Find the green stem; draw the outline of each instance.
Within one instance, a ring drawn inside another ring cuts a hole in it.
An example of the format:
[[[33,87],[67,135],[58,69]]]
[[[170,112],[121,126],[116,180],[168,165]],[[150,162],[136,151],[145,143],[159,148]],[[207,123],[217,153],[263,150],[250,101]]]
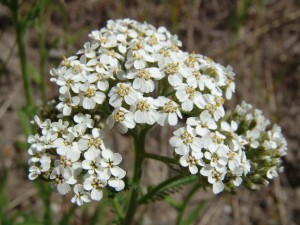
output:
[[[17,40],[19,56],[21,67],[21,69],[25,94],[27,105],[29,108],[33,108],[34,104],[33,103],[33,99],[31,90],[30,79],[28,74],[27,61],[25,46],[24,40],[25,38],[25,33],[26,27],[23,27],[24,24],[22,22],[19,17],[19,10],[18,1],[13,1],[15,8],[11,8],[15,25],[16,31]]]
[[[196,183],[193,187],[189,193],[186,197],[184,202],[181,208],[180,207],[180,212],[177,218],[176,225],[180,225],[181,224],[184,213],[189,202],[193,196],[197,191],[200,187],[201,185],[198,183]]]
[[[39,15],[37,27],[38,39],[39,46],[40,62],[40,66],[39,70],[40,70],[41,81],[40,86],[42,97],[43,105],[47,104],[46,103],[46,87],[45,74],[45,70],[46,60],[48,55],[47,50],[45,44],[46,46],[44,23],[44,15],[45,11],[44,8],[40,10]]]
[[[147,158],[155,160],[162,162],[166,164],[176,164],[176,165],[178,164],[176,160],[168,157],[155,154],[150,153],[146,153],[145,152],[144,157]]]
[[[113,200],[113,206],[119,218],[123,219],[124,216],[123,213],[122,209],[119,202],[119,201],[120,200],[115,197]]]
[[[137,135],[133,135],[134,141],[135,154],[134,167],[134,171],[131,190],[132,188],[129,204],[127,210],[126,217],[125,215],[124,225],[128,225],[132,224],[134,217],[134,215],[137,209],[138,204],[138,200],[142,175],[142,166],[144,159],[145,149],[144,151],[145,143],[145,137],[147,133],[147,129],[142,129]]]

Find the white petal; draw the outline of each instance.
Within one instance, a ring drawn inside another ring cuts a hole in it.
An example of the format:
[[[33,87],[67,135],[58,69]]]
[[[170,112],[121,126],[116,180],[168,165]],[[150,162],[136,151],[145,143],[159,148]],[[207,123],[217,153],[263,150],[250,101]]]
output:
[[[168,117],[168,121],[171,126],[175,126],[177,124],[178,120],[177,114],[175,113],[170,113]]]
[[[213,193],[216,194],[217,194],[223,191],[224,189],[224,184],[220,181],[213,184]]]
[[[196,174],[198,171],[198,169],[196,165],[192,165],[194,166],[189,166],[189,171],[190,169],[191,174]]]
[[[83,103],[83,107],[86,109],[94,109],[95,107],[95,101],[93,99],[85,98],[84,97]]]
[[[102,190],[93,189],[91,192],[91,199],[96,201],[100,201],[102,199],[103,195],[103,194]]]
[[[183,144],[183,141],[179,138],[175,136],[171,137],[169,142],[171,146],[176,147],[178,147]]]
[[[187,161],[187,156],[182,156],[180,159],[180,164],[184,167],[190,166],[189,165]]]
[[[65,183],[58,184],[57,187],[58,192],[63,195],[67,194],[71,189],[69,184],[68,184],[64,182]]]

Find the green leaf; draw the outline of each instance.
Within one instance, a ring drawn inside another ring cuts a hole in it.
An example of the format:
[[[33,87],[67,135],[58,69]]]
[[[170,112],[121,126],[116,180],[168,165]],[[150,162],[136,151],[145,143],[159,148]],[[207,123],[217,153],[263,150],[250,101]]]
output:
[[[202,202],[201,200],[189,215],[181,224],[182,225],[190,225],[194,223],[197,219],[199,216],[200,211],[202,210],[205,204],[205,202],[203,199]]]
[[[166,202],[172,207],[178,211],[183,207],[181,202],[177,202],[179,201],[170,196],[167,196],[165,199]]]
[[[22,108],[24,109],[19,109],[18,112],[19,119],[21,123],[22,129],[24,134],[27,136],[31,135],[33,133],[32,131],[32,127],[30,122],[32,118],[31,118],[27,115],[29,114],[26,109],[27,108]]]
[[[6,204],[5,193],[5,189],[8,176],[8,171],[5,167],[2,171],[0,171],[0,204],[0,224],[9,224],[5,222],[8,222],[4,212],[4,208]]]
[[[155,201],[164,199],[168,196],[173,194],[181,190],[184,185],[190,184],[198,180],[197,176],[195,175],[188,175],[186,176],[182,175],[178,175],[171,178],[170,178],[156,186],[150,189],[147,194],[146,194],[139,199],[139,204],[144,204]]]
[[[78,206],[74,205],[67,211],[69,212],[65,213],[61,220],[60,219],[59,225],[68,225],[70,224],[70,220],[73,215],[74,214],[77,207]]]
[[[41,76],[37,70],[34,66],[33,64],[29,63],[28,64],[28,71],[32,79],[37,85],[41,85],[42,81],[42,77]]]

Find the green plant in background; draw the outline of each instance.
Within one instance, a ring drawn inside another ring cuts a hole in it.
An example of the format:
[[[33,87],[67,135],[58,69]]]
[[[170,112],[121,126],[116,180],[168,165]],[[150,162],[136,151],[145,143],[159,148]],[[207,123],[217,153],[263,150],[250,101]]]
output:
[[[25,95],[26,105],[17,111],[18,112],[23,131],[26,136],[32,134],[33,130],[30,121],[32,120],[32,116],[36,113],[36,104],[35,104],[32,92],[32,80],[37,83],[42,97],[42,101],[46,102],[45,68],[45,63],[48,53],[45,47],[45,31],[43,26],[44,22],[44,16],[45,8],[52,2],[48,0],[41,0],[32,5],[32,8],[25,14],[21,10],[24,3],[18,0],[1,0],[0,3],[8,8],[11,14],[15,29],[16,37],[16,43],[18,50],[22,78]],[[25,220],[22,224],[52,224],[52,218],[49,201],[50,201],[51,192],[48,186],[42,183],[37,183],[37,188],[39,191],[39,195],[44,205],[44,216],[43,223],[39,223],[37,218],[34,216],[29,216],[20,210],[16,216],[8,216],[3,207],[1,208],[0,224],[18,224],[20,223],[14,222],[18,216],[22,214]],[[25,38],[28,30],[36,25],[38,36],[40,55],[40,71],[38,72],[29,61],[26,52]],[[3,179],[1,182],[1,188],[0,193],[2,197],[5,193],[6,182]],[[1,200],[1,205],[4,206],[7,200],[3,197]],[[28,144],[20,144],[21,148],[28,148]],[[4,168],[4,174],[7,174],[3,178],[7,177],[9,172]],[[11,55],[15,47],[13,47],[9,55]]]
[[[16,41],[18,49],[21,71],[26,102],[26,106],[19,110],[19,115],[21,122],[23,128],[24,134],[28,135],[32,133],[32,130],[30,125],[30,121],[33,115],[35,114],[36,108],[32,94],[31,77],[35,77],[38,84],[40,88],[42,94],[42,98],[43,102],[46,102],[46,98],[45,73],[45,61],[47,56],[47,52],[45,48],[45,39],[44,37],[45,33],[43,29],[43,19],[44,11],[46,7],[51,2],[48,0],[42,0],[37,2],[28,12],[25,16],[21,14],[21,4],[19,0],[1,0],[0,3],[5,6],[10,10],[15,29],[16,37]],[[30,63],[27,58],[25,44],[25,39],[28,29],[35,25],[37,23],[38,36],[40,51],[40,73],[35,73],[35,70]]]
[[[146,23],[140,23],[129,19],[109,21],[106,27],[90,33],[91,41],[84,44],[75,56],[64,58],[59,67],[51,70],[51,81],[59,86],[59,100],[50,102],[44,109],[40,116],[35,116],[36,134],[29,136],[29,179],[34,180],[38,178],[47,181],[62,195],[72,193],[71,202],[80,206],[91,201],[101,201],[92,223],[96,223],[99,218],[104,223],[100,214],[104,213],[104,207],[110,207],[115,211],[114,224],[133,224],[135,214],[139,206],[159,200],[165,200],[178,211],[177,224],[193,224],[205,202],[201,201],[189,215],[185,215],[185,211],[190,201],[200,188],[211,188],[215,194],[225,191],[231,191],[242,184],[255,190],[261,184],[266,184],[282,170],[281,159],[286,153],[286,142],[278,126],[269,127],[270,122],[262,116],[261,110],[250,111],[251,105],[244,102],[236,107],[234,111],[225,111],[223,105],[226,99],[230,99],[235,91],[234,74],[230,66],[225,67],[204,56],[194,53],[190,54],[181,50],[181,42],[176,35],[171,35],[163,26],[157,29]],[[128,179],[125,170],[121,168],[122,158],[121,154],[112,152],[105,140],[105,131],[115,126],[123,134],[127,133],[132,137],[134,150],[133,177]],[[161,126],[175,126],[176,130],[170,140],[170,144],[174,149],[172,158],[145,152],[147,132],[157,124]],[[141,190],[144,159],[157,160],[169,166],[177,174],[155,186],[150,186],[145,194]],[[190,191],[182,203],[177,203],[170,196],[185,186],[191,186]],[[62,223],[69,221],[69,214],[63,218]],[[187,119],[184,126],[177,121]]]

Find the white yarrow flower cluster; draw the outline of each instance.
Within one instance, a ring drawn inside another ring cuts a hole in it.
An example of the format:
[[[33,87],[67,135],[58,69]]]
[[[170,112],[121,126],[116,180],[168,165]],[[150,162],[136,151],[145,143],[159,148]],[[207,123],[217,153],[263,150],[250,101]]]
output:
[[[242,181],[252,185],[258,183],[251,174],[260,175],[262,183],[276,176],[282,170],[280,157],[286,153],[286,143],[278,126],[266,131],[269,121],[264,118],[259,110],[249,113],[250,105],[243,103],[235,109],[231,116],[227,116],[224,107],[225,100],[230,100],[235,90],[235,74],[230,66],[225,67],[200,54],[188,53],[181,50],[181,41],[163,27],[156,28],[146,23],[142,23],[129,19],[108,20],[107,26],[99,30],[93,31],[89,34],[90,40],[73,56],[63,59],[59,67],[50,71],[52,81],[59,86],[59,100],[55,107],[58,112],[55,118],[41,120],[36,116],[35,121],[39,133],[29,137],[28,142],[32,145],[28,151],[31,156],[29,163],[29,178],[33,180],[41,176],[50,180],[59,193],[65,194],[72,190],[74,194],[72,202],[80,205],[91,200],[100,200],[106,187],[119,191],[126,187],[123,179],[127,173],[118,166],[122,160],[121,155],[106,148],[103,142],[103,129],[93,120],[100,115],[104,118],[108,128],[116,127],[122,134],[129,132],[133,135],[137,131],[157,124],[161,126],[175,126],[179,124],[179,120],[187,116],[186,125],[176,130],[169,143],[174,147],[179,163],[191,173],[206,177],[216,194],[226,189],[241,185]],[[259,154],[250,154],[252,149],[260,150]],[[265,163],[265,167],[257,168],[257,163]]]
[[[281,133],[281,128],[275,124],[271,130],[267,130],[270,121],[263,117],[260,110],[255,110],[253,114],[249,112],[252,106],[243,102],[242,105],[238,105],[235,111],[230,118],[226,121],[222,119],[217,124],[210,113],[206,111],[201,112],[199,117],[189,117],[187,120],[187,127],[180,128],[174,132],[174,136],[170,139],[170,143],[175,149],[175,153],[179,155],[181,166],[189,168],[191,174],[195,174],[199,172],[202,176],[207,177],[208,183],[212,184],[214,194],[216,194],[224,190],[225,187],[230,188],[238,186],[244,181],[250,188],[255,188],[257,184],[264,183],[268,183],[268,180],[278,176],[278,172],[282,172],[281,157],[286,154],[287,144]],[[255,155],[252,151],[256,151]]]
[[[34,122],[40,132],[40,135],[29,136],[28,141],[31,145],[28,152],[31,157],[29,160],[29,179],[33,180],[42,177],[49,180],[53,188],[54,186],[60,194],[64,195],[73,190],[74,196],[71,202],[81,205],[92,200],[100,201],[103,195],[104,188],[109,187],[117,191],[124,189],[125,184],[123,179],[127,173],[119,166],[122,160],[121,155],[113,152],[104,145],[103,140],[103,130],[95,127],[95,123],[90,115],[76,114],[71,122],[60,119],[56,122],[51,122],[50,120],[42,121],[36,116]]]

